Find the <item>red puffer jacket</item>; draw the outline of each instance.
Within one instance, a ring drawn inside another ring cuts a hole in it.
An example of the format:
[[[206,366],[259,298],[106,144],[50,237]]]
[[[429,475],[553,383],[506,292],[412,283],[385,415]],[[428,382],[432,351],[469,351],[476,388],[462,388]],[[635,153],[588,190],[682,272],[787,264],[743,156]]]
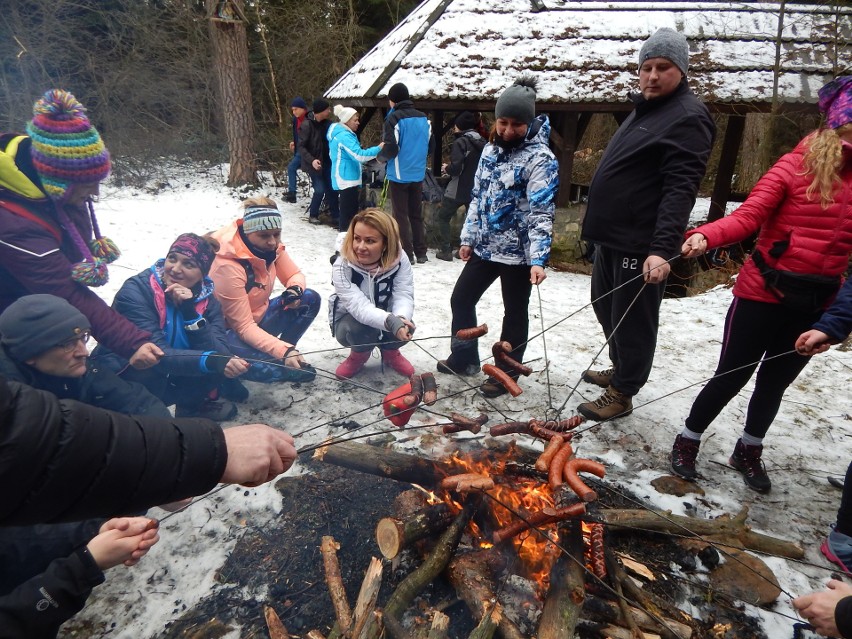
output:
[[[803,162],[807,137],[793,151],[783,156],[758,182],[743,205],[724,218],[699,227],[687,233],[687,237],[695,233],[701,233],[706,237],[709,249],[729,245],[743,240],[760,230],[755,250],[760,250],[770,267],[802,274],[837,276],[846,270],[852,246],[852,145],[843,144],[844,165],[841,172],[842,186],[835,193],[833,204],[824,210],[816,194],[815,199],[807,199],[806,190],[812,179],[804,174]],[[733,291],[735,296],[756,301],[778,303],[778,299],[764,287],[764,279],[750,257],[742,268]],[[789,241],[789,246],[778,259],[771,258],[769,251],[777,241]]]

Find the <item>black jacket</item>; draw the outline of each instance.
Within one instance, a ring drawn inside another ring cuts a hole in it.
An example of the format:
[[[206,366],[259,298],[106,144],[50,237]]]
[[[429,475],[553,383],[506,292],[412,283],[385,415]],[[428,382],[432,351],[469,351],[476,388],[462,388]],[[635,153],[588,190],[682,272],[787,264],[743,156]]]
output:
[[[84,546],[65,558],[53,560],[44,572],[30,579],[5,596],[0,597],[0,639],[53,639],[56,635],[60,625],[82,609],[92,589],[104,581],[104,575]]]
[[[619,128],[607,147],[590,185],[587,210],[584,218],[582,239],[620,251],[644,255],[654,255],[667,259],[679,254],[685,230],[712,147],[715,134],[715,124],[707,109],[682,81],[673,94],[648,101],[638,95],[635,109]]]
[[[450,161],[447,166],[447,172],[452,178],[445,190],[444,196],[463,204],[469,204],[471,200],[471,192],[476,171],[486,141],[476,130],[467,130],[456,134],[450,153]]]
[[[313,112],[309,110],[298,131],[298,149],[301,156],[301,169],[310,175],[318,176],[323,172],[315,170],[312,165],[313,159],[319,159],[324,167],[330,167],[329,143],[326,136],[331,123],[328,117],[320,123],[316,121]]]
[[[0,375],[11,381],[16,381],[53,394],[60,399],[72,399],[101,408],[129,414],[137,414],[168,418],[171,416],[165,405],[156,397],[140,384],[123,380],[108,368],[97,364],[90,358],[87,364],[87,373],[79,379],[58,377],[42,373],[24,363],[18,362],[11,358],[4,348],[0,346]]]
[[[212,421],[198,418],[174,419],[125,415],[92,407],[72,400],[59,400],[53,395],[0,377],[0,487],[0,525],[20,525],[78,520],[99,516],[107,517],[142,511],[153,505],[162,504],[205,493],[214,487],[222,475],[228,459],[223,430]]]

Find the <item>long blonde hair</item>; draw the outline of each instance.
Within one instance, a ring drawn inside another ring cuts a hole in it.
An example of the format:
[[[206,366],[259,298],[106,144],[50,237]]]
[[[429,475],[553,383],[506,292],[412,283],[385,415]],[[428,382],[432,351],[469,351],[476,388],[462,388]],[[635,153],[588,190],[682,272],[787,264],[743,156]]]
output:
[[[840,180],[840,170],[842,166],[842,148],[840,136],[845,133],[852,130],[852,123],[847,123],[835,129],[827,128],[820,129],[809,136],[806,140],[807,149],[804,158],[805,175],[812,175],[813,179],[806,191],[807,198],[812,200],[818,191],[822,208],[826,208],[834,202],[833,195]]]
[[[357,223],[363,223],[378,231],[383,236],[385,244],[380,260],[381,267],[385,269],[396,262],[400,254],[401,244],[398,225],[395,219],[379,208],[367,208],[357,213],[351,221],[341,248],[342,255],[351,263],[358,263],[353,247],[354,239],[354,228]]]

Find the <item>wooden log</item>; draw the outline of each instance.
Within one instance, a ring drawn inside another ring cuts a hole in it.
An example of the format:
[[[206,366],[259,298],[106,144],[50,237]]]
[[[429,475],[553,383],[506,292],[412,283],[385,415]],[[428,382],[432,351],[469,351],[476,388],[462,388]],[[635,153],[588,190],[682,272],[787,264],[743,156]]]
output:
[[[603,511],[595,519],[611,526],[620,526],[654,532],[697,536],[722,535],[731,539],[731,547],[752,550],[799,560],[804,557],[804,551],[802,547],[792,542],[753,532],[745,523],[749,508],[745,507],[735,516],[724,515],[716,519],[711,520],[675,515],[667,512],[650,509],[615,509]]]
[[[289,639],[289,633],[281,621],[274,609],[268,606],[264,606],[264,614],[269,634],[270,639]]]
[[[381,583],[383,569],[381,559],[372,557],[361,586],[354,610],[354,625],[351,635],[352,639],[364,639],[367,635],[368,622],[373,618],[372,614],[375,608]]]
[[[435,535],[445,529],[453,519],[453,515],[447,503],[441,503],[429,507],[404,520],[391,517],[384,518],[379,521],[376,528],[376,538],[380,551],[385,558],[392,559],[398,556],[402,550],[408,547],[416,541]]]
[[[468,498],[462,510],[439,539],[435,547],[427,559],[401,582],[384,607],[385,621],[389,617],[399,619],[417,594],[430,583],[447,567],[460,540],[461,536],[477,505],[480,500]]]
[[[331,536],[323,536],[321,542],[321,550],[329,593],[335,613],[338,625],[345,636],[352,624],[352,612],[346,596],[336,552],[340,547]]]
[[[450,621],[448,616],[442,612],[436,611],[433,616],[431,625],[427,635],[427,639],[446,639],[448,635],[449,621]]]
[[[692,636],[692,627],[673,619],[662,619],[663,625],[662,629],[660,623],[647,613],[633,606],[627,606],[631,616],[640,629],[657,633],[664,635],[666,630],[681,639],[687,639]],[[621,611],[618,604],[589,594],[583,607],[584,616],[588,619],[605,623],[617,623],[621,618]]]
[[[494,602],[493,604],[489,604],[487,609],[478,625],[469,635],[469,639],[492,639],[496,631],[503,616],[503,606],[498,602]]]
[[[314,459],[362,472],[400,481],[417,484],[429,488],[434,488],[443,477],[458,472],[458,468],[449,462],[433,462],[422,457],[397,452],[367,444],[352,442],[341,442],[317,449],[314,454]]]
[[[501,555],[490,550],[481,550],[454,557],[445,573],[459,596],[465,603],[476,620],[481,620],[491,602],[496,602],[495,586],[493,582],[493,575],[505,567],[505,560]],[[498,624],[498,630],[503,639],[525,639],[525,635],[507,616],[503,615]]]
[[[539,621],[537,639],[573,639],[585,596],[585,570],[584,547],[581,524],[578,520],[569,520],[560,525],[560,536],[564,550],[550,571],[550,586]]]

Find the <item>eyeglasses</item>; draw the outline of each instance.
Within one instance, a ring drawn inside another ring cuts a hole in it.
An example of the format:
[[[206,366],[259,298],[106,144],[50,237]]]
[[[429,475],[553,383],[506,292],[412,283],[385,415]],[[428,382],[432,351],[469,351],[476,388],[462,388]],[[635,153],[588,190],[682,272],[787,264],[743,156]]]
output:
[[[85,332],[77,337],[68,340],[58,345],[65,353],[69,353],[75,350],[79,343],[86,344],[88,343],[90,336],[90,332]]]

